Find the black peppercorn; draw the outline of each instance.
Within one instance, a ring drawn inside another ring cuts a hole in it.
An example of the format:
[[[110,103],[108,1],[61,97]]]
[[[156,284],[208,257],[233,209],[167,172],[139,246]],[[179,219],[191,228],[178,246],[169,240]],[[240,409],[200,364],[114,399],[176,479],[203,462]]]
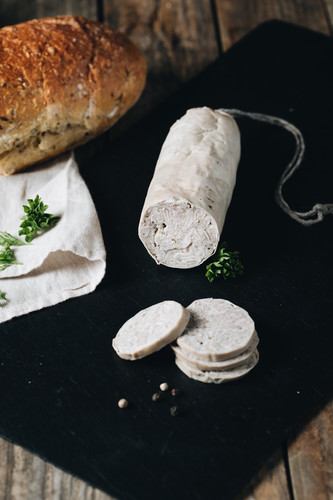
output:
[[[153,394],[152,397],[152,401],[156,402],[159,401],[161,396],[159,392],[157,392]]]
[[[174,406],[170,408],[170,415],[173,416],[177,416],[179,414],[179,410],[177,406]]]

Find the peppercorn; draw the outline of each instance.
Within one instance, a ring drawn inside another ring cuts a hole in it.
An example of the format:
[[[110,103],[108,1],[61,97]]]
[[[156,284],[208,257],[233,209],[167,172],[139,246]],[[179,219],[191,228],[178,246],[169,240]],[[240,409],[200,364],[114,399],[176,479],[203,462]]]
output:
[[[167,391],[169,387],[167,383],[161,383],[160,386],[160,390],[164,392],[165,391]]]
[[[177,396],[178,396],[180,392],[178,388],[173,388],[171,391],[172,396],[176,397]]]
[[[123,398],[119,400],[118,403],[118,407],[122,409],[127,407],[128,405],[128,401],[124,398]]]
[[[179,410],[177,406],[174,406],[170,408],[170,415],[173,416],[177,416],[179,414]]]
[[[153,394],[152,397],[152,401],[154,401],[155,402],[160,400],[161,396],[162,395],[158,392],[157,392]]]

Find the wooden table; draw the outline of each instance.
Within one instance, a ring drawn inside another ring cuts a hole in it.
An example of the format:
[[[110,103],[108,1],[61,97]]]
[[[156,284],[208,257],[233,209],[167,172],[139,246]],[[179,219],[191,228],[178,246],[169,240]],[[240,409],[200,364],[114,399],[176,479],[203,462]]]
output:
[[[149,76],[146,90],[140,102],[122,122],[123,129],[136,121],[194,75],[201,70],[261,22],[275,18],[295,23],[326,34],[333,34],[333,0],[79,0],[0,0],[0,25],[12,24],[33,18],[62,14],[83,15],[90,18],[102,20],[128,34],[138,45],[144,53],[148,62]],[[333,402],[329,402],[316,417],[279,449],[248,486],[239,498],[263,500],[272,499],[321,500],[333,498]],[[110,497],[17,446],[0,439],[0,499],[7,500],[94,500],[106,500]]]

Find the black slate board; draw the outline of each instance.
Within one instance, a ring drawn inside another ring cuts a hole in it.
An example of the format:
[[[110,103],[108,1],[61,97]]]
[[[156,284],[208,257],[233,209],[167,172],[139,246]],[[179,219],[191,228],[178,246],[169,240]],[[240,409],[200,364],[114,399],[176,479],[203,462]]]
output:
[[[303,131],[308,146],[304,165],[287,186],[284,194],[294,209],[308,209],[316,202],[332,202],[332,144],[333,78],[330,70],[333,53],[333,40],[278,21],[260,26],[164,105],[128,133],[105,147],[98,156],[85,161],[86,149],[79,150],[81,170],[94,198],[102,225],[108,256],[106,277],[95,293],[3,324],[0,328],[0,434],[121,499],[188,499],[233,498],[286,437],[317,410],[332,393],[333,370],[332,365],[332,219],[306,229],[281,212],[273,198],[274,188],[295,147],[291,136],[277,128],[244,120],[239,121],[242,135],[242,155],[236,188],[223,233],[223,239],[241,252],[246,271],[244,276],[234,280],[207,283],[204,266],[191,270],[175,270],[155,265],[137,238],[137,223],[144,198],[160,148],[169,127],[190,106],[232,107],[277,115],[290,120]],[[209,296],[226,298],[247,309],[255,320],[261,340],[259,366],[244,379],[220,386],[212,386],[189,380],[174,366],[171,350],[166,349],[144,360],[133,362],[122,361],[112,351],[111,340],[123,322],[140,309],[164,299],[175,299],[186,305],[195,299]],[[181,389],[182,396],[177,400],[182,411],[177,418],[170,417],[171,395],[155,405],[150,398],[163,380]],[[116,408],[119,397],[127,397],[132,404],[126,411]]]

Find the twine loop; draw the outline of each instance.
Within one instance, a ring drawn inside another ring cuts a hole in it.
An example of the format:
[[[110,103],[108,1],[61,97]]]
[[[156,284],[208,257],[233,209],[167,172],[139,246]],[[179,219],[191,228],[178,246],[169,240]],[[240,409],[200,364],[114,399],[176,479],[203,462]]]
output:
[[[333,204],[326,204],[316,203],[308,212],[301,212],[293,210],[285,200],[282,193],[282,188],[287,181],[300,166],[303,160],[305,149],[305,144],[303,136],[299,129],[288,121],[274,116],[252,112],[248,112],[236,109],[219,108],[220,110],[229,114],[235,118],[240,117],[246,117],[258,121],[275,125],[281,127],[291,133],[295,139],[296,145],[294,154],[284,171],[275,190],[275,200],[282,210],[295,220],[305,226],[310,226],[322,221],[326,215],[333,214]]]

